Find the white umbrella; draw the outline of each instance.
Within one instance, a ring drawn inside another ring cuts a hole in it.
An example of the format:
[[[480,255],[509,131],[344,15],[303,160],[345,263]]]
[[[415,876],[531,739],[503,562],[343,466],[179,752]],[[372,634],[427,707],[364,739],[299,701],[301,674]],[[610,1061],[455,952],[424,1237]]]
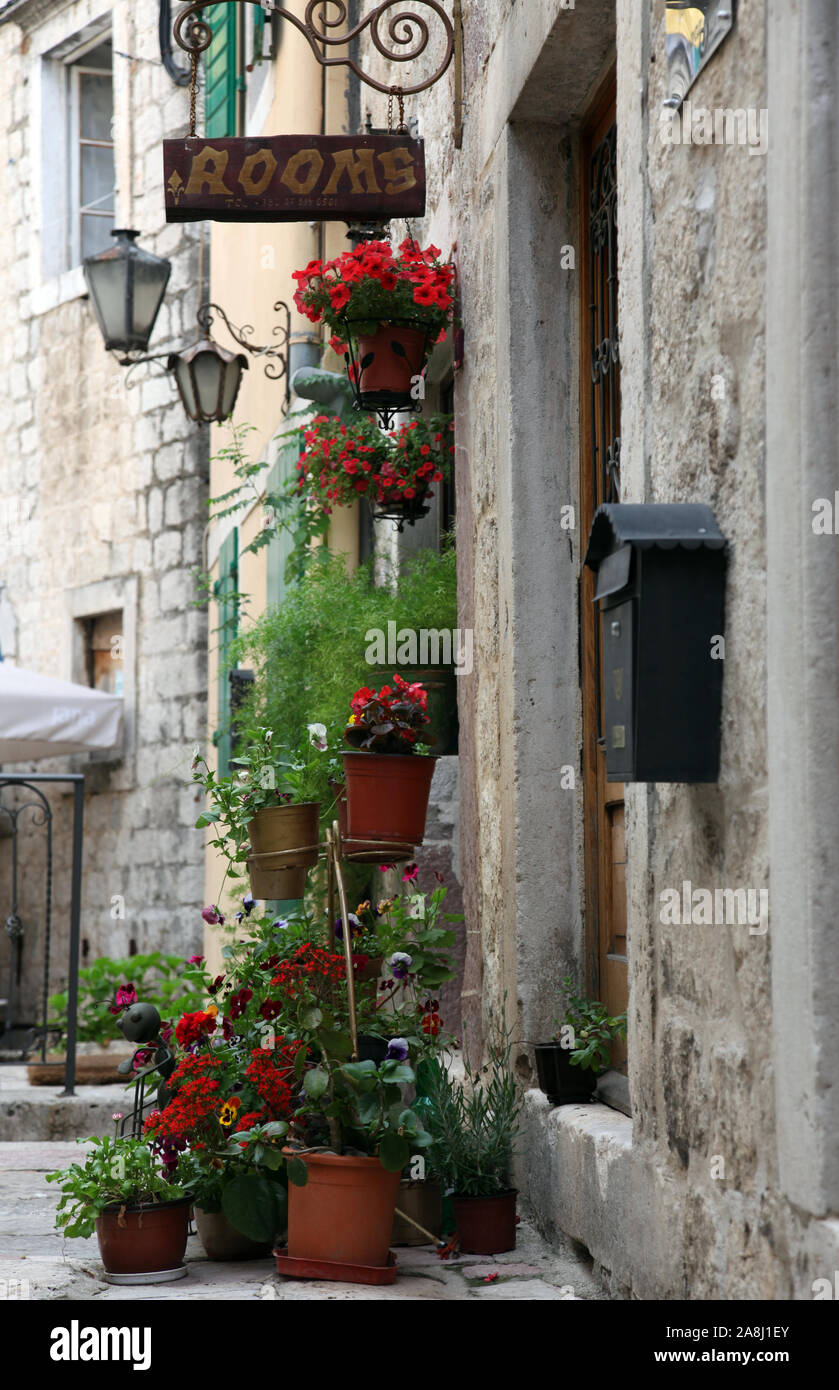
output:
[[[84,686],[33,673],[0,660],[0,764],[26,762],[70,754],[119,749],[122,738],[122,698]]]

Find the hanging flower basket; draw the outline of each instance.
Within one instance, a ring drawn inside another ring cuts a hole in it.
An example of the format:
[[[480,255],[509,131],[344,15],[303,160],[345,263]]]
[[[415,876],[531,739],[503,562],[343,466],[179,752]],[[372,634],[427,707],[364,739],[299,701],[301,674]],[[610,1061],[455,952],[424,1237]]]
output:
[[[326,322],[332,331],[331,346],[347,357],[347,369],[358,410],[378,413],[387,429],[396,411],[418,411],[422,392],[417,386],[425,370],[430,345],[444,337],[452,318],[454,266],[440,261],[440,249],[430,245],[425,251],[409,236],[395,252],[387,241],[367,241],[329,262],[313,261],[304,270],[293,273],[298,287],[293,299],[298,310],[315,323]]]
[[[435,497],[430,484],[443,482],[450,477],[454,446],[452,439],[454,425],[450,416],[439,415],[404,423],[389,436],[392,446],[383,465],[371,479],[367,495],[374,519],[390,519],[401,533],[405,524],[412,525],[430,512],[429,502]]]
[[[451,415],[440,414],[413,420],[385,436],[366,416],[348,423],[338,416],[319,415],[301,431],[302,452],[297,465],[296,491],[309,499],[327,516],[335,506],[348,505],[365,495],[375,519],[392,519],[400,529],[428,514],[434,494],[430,485],[450,478],[454,448],[452,434],[454,427]]]
[[[341,338],[346,348],[348,377],[353,388],[356,407],[361,411],[378,413],[387,429],[394,413],[413,411],[419,410],[420,391],[416,388],[425,371],[428,352],[428,332],[415,319],[393,320],[377,325],[374,332],[369,332],[369,323],[344,319]]]

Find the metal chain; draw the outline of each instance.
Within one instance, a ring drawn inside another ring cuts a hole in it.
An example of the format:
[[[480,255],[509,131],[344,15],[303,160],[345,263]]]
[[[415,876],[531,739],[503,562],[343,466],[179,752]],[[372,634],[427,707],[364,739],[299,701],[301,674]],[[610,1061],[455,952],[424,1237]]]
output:
[[[398,121],[397,132],[401,133],[403,132],[407,133],[407,128],[405,124],[404,109],[405,105],[404,100],[404,90],[400,87],[393,87],[389,90],[388,99],[388,133],[393,134],[393,108],[394,96],[396,97],[398,105]]]
[[[197,50],[192,50],[190,54],[191,71],[190,92],[190,126],[189,133],[190,137],[196,137],[196,107],[198,83],[198,66],[199,56]]]

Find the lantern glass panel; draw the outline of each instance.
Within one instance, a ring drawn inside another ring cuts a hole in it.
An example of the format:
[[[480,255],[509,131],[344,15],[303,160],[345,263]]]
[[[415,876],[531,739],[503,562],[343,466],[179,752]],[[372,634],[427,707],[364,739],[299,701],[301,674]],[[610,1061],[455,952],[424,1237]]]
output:
[[[205,350],[197,354],[193,359],[191,366],[197,393],[200,415],[204,418],[218,418],[222,380],[227,364],[212,350]]]
[[[239,356],[235,356],[227,365],[222,398],[222,418],[226,419],[232,412],[238,392],[244,365],[243,359]]]
[[[192,381],[190,364],[181,357],[176,357],[170,360],[174,365],[174,369],[179,392],[186,412],[191,419],[197,420],[197,403]]]
[[[107,348],[124,345],[127,336],[126,313],[126,297],[127,267],[124,260],[115,258],[103,259],[97,257],[85,264],[84,271],[95,313]],[[107,248],[106,256],[111,257],[111,248]]]

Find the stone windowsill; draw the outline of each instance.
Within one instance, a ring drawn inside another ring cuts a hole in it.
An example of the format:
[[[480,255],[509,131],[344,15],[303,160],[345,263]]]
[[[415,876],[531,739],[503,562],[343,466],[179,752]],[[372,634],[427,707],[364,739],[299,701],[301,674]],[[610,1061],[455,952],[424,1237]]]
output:
[[[45,281],[35,287],[32,294],[32,316],[40,316],[74,299],[86,297],[88,292],[81,265],[77,266],[60,275]]]

